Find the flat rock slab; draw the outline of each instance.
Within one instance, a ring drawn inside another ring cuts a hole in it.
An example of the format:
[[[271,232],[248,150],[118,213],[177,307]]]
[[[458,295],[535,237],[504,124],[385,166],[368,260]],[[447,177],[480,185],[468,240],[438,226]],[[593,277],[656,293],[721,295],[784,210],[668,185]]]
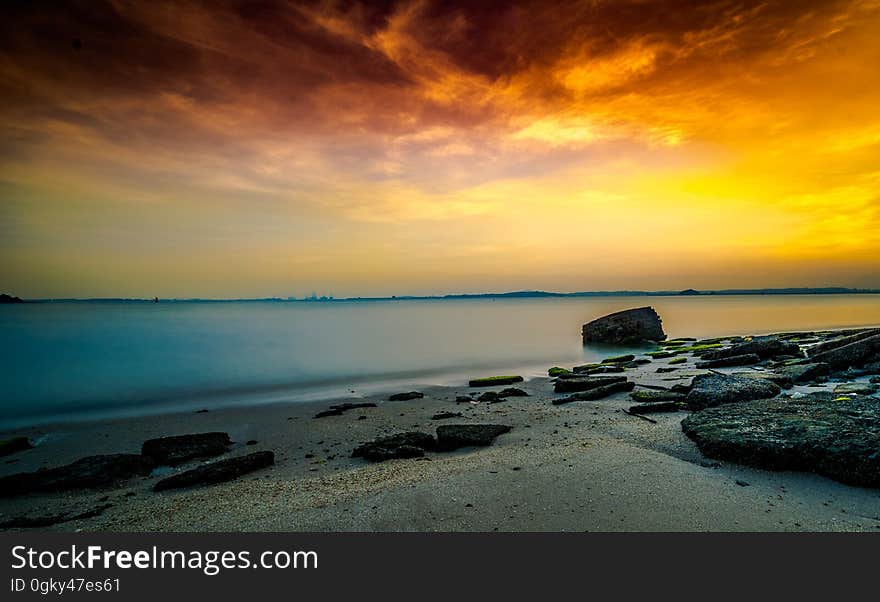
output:
[[[582,329],[583,344],[597,343],[612,344],[628,344],[646,341],[660,341],[666,339],[666,335],[663,331],[661,318],[652,307],[642,307],[618,312],[601,317],[584,325]]]
[[[757,354],[751,353],[726,357],[699,362],[695,366],[700,369],[743,366],[755,364],[760,362],[761,358]]]
[[[415,391],[409,391],[411,392],[406,392],[394,394],[389,397],[389,401],[406,401],[416,399],[420,399],[424,397],[423,393]]]
[[[623,380],[624,381],[615,382],[576,393],[564,398],[552,400],[553,405],[560,405],[577,401],[592,401],[602,399],[616,393],[623,392],[632,391],[635,386],[634,382]]]
[[[582,378],[558,380],[554,386],[555,393],[566,393],[584,391],[608,385],[627,381],[627,376],[587,376]]]
[[[855,340],[844,345],[819,352],[812,352],[810,358],[815,362],[827,363],[832,370],[841,370],[851,367],[856,367],[875,362],[880,360],[880,333],[875,335]]]
[[[878,391],[878,385],[869,383],[859,382],[855,382],[853,383],[844,383],[836,386],[834,389],[835,394],[845,394],[872,395]]]
[[[259,451],[244,456],[225,459],[200,466],[158,481],[153,487],[154,492],[187,487],[209,485],[230,481],[248,473],[270,466],[274,464],[274,453],[270,451]]]
[[[654,390],[648,391],[640,390],[630,393],[630,397],[635,401],[642,403],[671,402],[680,402],[685,400],[686,395],[680,392],[672,391],[664,391]]]
[[[17,452],[32,448],[33,446],[27,437],[14,437],[0,441],[0,457],[10,455]]]
[[[68,465],[32,472],[14,474],[0,479],[0,496],[7,497],[31,493],[49,493],[77,489],[98,488],[137,476],[148,476],[154,467],[152,458],[134,454],[109,454],[84,457]]]
[[[699,410],[724,404],[776,397],[782,389],[776,384],[768,380],[744,376],[717,374],[702,374],[693,378],[691,390],[688,394],[686,401],[688,408],[692,410]]]
[[[507,376],[496,376],[469,380],[469,387],[486,387],[506,385],[518,383],[524,381],[523,377],[514,375]]]
[[[158,465],[174,466],[190,460],[216,456],[225,453],[232,442],[226,432],[210,432],[166,437],[147,440],[142,447],[142,455],[149,457]]]
[[[683,432],[693,440],[704,454],[711,458],[729,461],[770,470],[789,470],[814,472],[851,485],[880,487],[880,403],[875,399],[860,396],[837,402],[834,394],[816,393],[796,399],[775,399],[752,401],[709,409],[689,415],[682,423]]]
[[[798,344],[773,336],[764,336],[762,337],[755,337],[750,340],[737,344],[725,349],[721,349],[705,353],[701,356],[707,360],[715,360],[737,356],[755,354],[761,359],[767,359],[783,355],[802,356],[803,354]]]
[[[432,415],[431,420],[442,420],[456,418],[461,418],[462,414],[458,412],[440,412]]]
[[[486,424],[460,424],[456,425],[445,425],[437,427],[437,448],[441,451],[450,451],[464,447],[485,446],[491,445],[499,435],[509,432],[512,428],[506,425]]]
[[[370,461],[379,462],[399,458],[411,458],[424,456],[424,451],[436,449],[437,443],[433,436],[422,432],[412,431],[378,438],[371,442],[360,445],[353,450],[352,457],[362,457]]]
[[[679,402],[657,402],[653,403],[645,403],[633,406],[630,407],[628,411],[632,414],[648,414],[655,413],[676,412],[682,410],[684,404]]]
[[[795,364],[776,368],[774,371],[782,381],[774,381],[782,386],[786,386],[783,382],[789,385],[809,382],[823,376],[828,376],[830,369],[827,363],[817,363]]]

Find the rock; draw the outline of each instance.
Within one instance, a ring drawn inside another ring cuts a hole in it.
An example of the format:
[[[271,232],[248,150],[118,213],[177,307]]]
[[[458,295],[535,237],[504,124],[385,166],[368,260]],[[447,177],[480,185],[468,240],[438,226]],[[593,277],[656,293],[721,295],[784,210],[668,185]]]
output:
[[[270,466],[274,464],[274,453],[270,451],[260,451],[243,456],[230,458],[209,463],[183,472],[158,481],[153,487],[153,491],[161,491],[194,486],[211,485],[229,481],[254,471]]]
[[[807,354],[812,357],[824,352],[840,348],[855,342],[880,335],[880,329],[869,329],[860,331],[840,333],[844,336],[839,336],[827,341],[814,345],[808,349]]]
[[[23,300],[17,297],[6,294],[0,294],[0,304],[10,304],[23,303]]]
[[[640,390],[638,391],[634,391],[629,395],[633,400],[641,403],[668,402],[676,402],[685,401],[686,395],[680,392],[670,391],[648,391]]]
[[[415,399],[420,399],[424,397],[423,393],[415,391],[409,391],[411,392],[406,392],[394,394],[389,397],[389,401],[407,401]]]
[[[876,377],[873,377],[868,381],[872,384],[880,384],[880,376]]]
[[[504,400],[503,399],[498,392],[491,391],[487,391],[480,395],[477,399],[478,401],[488,403],[496,403]]]
[[[436,441],[432,435],[420,432],[412,431],[378,438],[371,442],[363,444],[353,450],[351,457],[361,457],[374,462],[379,462],[396,458],[410,458],[423,456],[426,450],[432,450],[436,448]]]
[[[676,412],[682,409],[683,404],[675,402],[658,402],[654,403],[645,403],[633,406],[630,407],[628,411],[632,414],[643,414],[667,412]]]
[[[587,376],[582,378],[558,380],[554,386],[555,393],[563,393],[583,391],[615,383],[623,382],[627,381],[627,377],[623,376]]]
[[[455,401],[457,402],[455,403],[469,403],[473,401],[473,399],[469,397],[465,396],[457,396]]]
[[[687,394],[686,402],[689,409],[698,410],[723,404],[775,397],[781,392],[780,387],[774,383],[766,380],[733,375],[711,374],[704,374],[694,377],[691,391]]]
[[[513,384],[525,381],[522,376],[495,376],[485,378],[473,379],[469,381],[469,387],[487,387]]]
[[[558,367],[553,367],[548,370],[548,375],[551,377],[557,377],[564,374],[570,374],[570,371],[564,368]]]
[[[483,446],[490,445],[500,435],[510,431],[511,427],[506,425],[486,424],[472,424],[460,425],[445,425],[437,427],[437,448],[442,451],[449,451],[464,447]]]
[[[663,331],[661,318],[652,307],[644,307],[617,312],[597,319],[584,325],[582,329],[583,343],[626,344],[640,343],[646,341],[660,341],[666,339],[666,335]]]
[[[131,454],[112,454],[84,457],[68,465],[26,473],[20,473],[0,478],[0,497],[8,497],[31,493],[49,493],[77,489],[96,488],[105,486],[137,476],[148,476],[155,465],[152,459],[141,455]]]
[[[14,517],[0,522],[0,529],[6,529],[15,528],[19,529],[26,528],[42,528],[61,523],[92,518],[100,515],[107,509],[113,506],[113,504],[106,503],[81,512],[72,513],[68,512],[54,515],[32,516],[26,516]]]
[[[503,398],[506,397],[526,397],[530,395],[527,392],[521,389],[517,388],[506,388],[499,392],[499,396]]]
[[[616,393],[630,391],[635,387],[635,383],[630,381],[620,381],[576,393],[565,398],[557,399],[552,400],[553,405],[560,405],[577,401],[591,401],[604,398]]]
[[[829,375],[829,366],[825,363],[808,363],[804,364],[797,364],[785,366],[773,370],[783,381],[787,381],[789,385],[794,384],[800,384],[812,381],[819,377]],[[786,386],[777,380],[776,382],[782,386]]]
[[[675,371],[679,369],[676,367],[658,367],[655,372],[658,373],[670,373]]]
[[[635,360],[635,355],[622,355],[624,356],[619,356],[603,359],[601,363],[604,364],[621,364],[631,362]]]
[[[880,406],[876,399],[858,396],[844,401],[836,401],[833,394],[815,393],[798,398],[758,400],[709,409],[689,415],[682,423],[683,432],[693,440],[706,456],[770,470],[785,470],[810,471],[851,485],[880,487],[880,454],[877,449],[880,438]]]
[[[315,414],[314,418],[320,418],[332,416],[339,416],[350,410],[364,408],[377,407],[377,404],[370,402],[365,402],[361,403],[346,403],[335,405],[331,405],[328,410],[322,411]]]
[[[435,414],[431,417],[431,420],[441,420],[462,417],[462,414],[457,412],[450,412],[446,411]]]
[[[150,458],[158,465],[165,465],[174,466],[195,459],[217,456],[226,452],[231,443],[228,433],[222,432],[210,432],[206,433],[190,434],[151,439],[143,443],[141,454]]]
[[[701,369],[739,366],[756,364],[762,360],[758,355],[753,353],[754,354],[750,354],[731,356],[707,361],[697,362],[696,367]]]
[[[755,354],[761,359],[768,359],[784,355],[802,357],[803,355],[798,344],[773,336],[762,336],[751,339],[724,349],[711,350],[701,354],[702,358],[706,360],[718,360],[738,356]]]
[[[851,367],[857,367],[869,363],[880,361],[880,333],[870,337],[860,339],[841,346],[817,353],[811,353],[810,357],[813,362],[820,362],[827,363],[832,370],[839,370]]]
[[[834,394],[843,395],[855,394],[860,395],[871,395],[878,391],[878,386],[870,383],[863,383],[855,382],[853,383],[844,383],[836,386],[834,390]]]
[[[0,441],[0,457],[10,455],[17,452],[32,448],[33,446],[27,437],[14,437]]]

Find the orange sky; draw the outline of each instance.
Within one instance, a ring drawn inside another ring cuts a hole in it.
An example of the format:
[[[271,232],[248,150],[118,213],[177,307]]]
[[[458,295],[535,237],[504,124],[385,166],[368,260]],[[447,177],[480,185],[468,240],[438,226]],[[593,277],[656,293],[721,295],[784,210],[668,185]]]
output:
[[[0,37],[0,291],[27,297],[90,296],[231,297],[416,294],[541,289],[556,291],[809,286],[880,287],[880,0],[840,0],[704,2],[633,0],[566,2],[127,2],[11,3]]]

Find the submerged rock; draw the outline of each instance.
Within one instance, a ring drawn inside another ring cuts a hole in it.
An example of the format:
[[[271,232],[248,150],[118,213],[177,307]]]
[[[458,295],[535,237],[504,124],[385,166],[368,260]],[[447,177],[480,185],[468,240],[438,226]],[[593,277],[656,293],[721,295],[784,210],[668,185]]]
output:
[[[397,458],[410,458],[423,456],[426,450],[432,450],[436,448],[436,441],[431,434],[413,431],[378,438],[371,442],[360,445],[353,450],[351,457],[362,457],[375,463]]]
[[[773,470],[793,470],[814,472],[848,484],[875,487],[880,486],[880,404],[874,399],[859,396],[845,401],[837,401],[834,394],[816,393],[796,399],[767,399],[708,409],[688,416],[682,423],[682,429],[708,457]]]
[[[230,458],[209,463],[158,481],[153,487],[153,491],[161,491],[199,485],[210,485],[232,480],[246,474],[274,464],[274,453],[270,451],[259,451],[245,456]]]
[[[506,425],[486,424],[469,424],[465,425],[445,425],[437,427],[437,448],[442,451],[451,451],[462,447],[485,446],[490,445],[500,435],[510,431],[511,427]]]
[[[555,393],[563,393],[583,391],[615,383],[628,381],[626,376],[586,376],[581,378],[572,378],[557,381],[554,386]]]
[[[70,490],[102,487],[137,476],[148,476],[155,465],[152,459],[141,455],[133,454],[110,454],[84,457],[68,465],[26,473],[20,473],[0,478],[0,496],[7,497],[31,493],[49,493]]]
[[[406,392],[394,394],[389,397],[389,401],[407,401],[415,399],[419,399],[424,398],[424,394],[420,392],[414,391],[409,391],[411,392]]]
[[[774,397],[781,392],[781,388],[776,384],[767,380],[735,375],[711,374],[703,374],[694,377],[691,390],[687,395],[686,402],[689,409],[698,410],[730,403],[770,398]]]
[[[0,457],[10,455],[17,452],[32,448],[33,446],[27,437],[14,437],[0,441]]]
[[[652,307],[644,307],[617,312],[597,319],[584,325],[582,329],[583,343],[626,344],[638,343],[646,341],[660,341],[666,339],[666,335],[663,331],[661,318]]]
[[[195,459],[217,456],[226,452],[231,443],[228,433],[222,432],[210,432],[157,438],[144,442],[141,453],[150,458],[158,465],[165,465],[174,466]]]

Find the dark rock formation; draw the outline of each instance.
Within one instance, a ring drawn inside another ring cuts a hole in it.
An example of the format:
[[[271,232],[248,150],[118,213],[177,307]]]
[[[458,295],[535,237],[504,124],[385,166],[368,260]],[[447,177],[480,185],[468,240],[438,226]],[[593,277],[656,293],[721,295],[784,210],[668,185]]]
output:
[[[489,445],[500,435],[510,431],[511,427],[506,425],[484,424],[469,424],[465,425],[445,425],[437,427],[437,448],[442,451],[451,451],[462,447],[483,446]]]
[[[111,454],[84,457],[68,465],[26,473],[20,473],[0,478],[0,496],[7,497],[38,492],[47,493],[78,489],[102,487],[137,476],[147,476],[155,465],[150,458],[134,454]]]
[[[6,294],[0,294],[0,304],[6,304],[23,303],[23,300],[17,297]]]
[[[261,451],[242,456],[212,462],[158,481],[153,487],[154,492],[194,486],[209,485],[230,481],[248,473],[270,466],[274,464],[274,453],[270,451]]]
[[[458,418],[462,417],[462,414],[458,412],[452,412],[444,411],[433,415],[430,420],[442,420],[447,419]]]
[[[653,413],[676,412],[682,409],[683,404],[675,402],[658,402],[654,403],[645,403],[633,406],[631,406],[628,410],[630,414],[648,414]]]
[[[32,448],[32,445],[27,437],[15,437],[8,439],[0,440],[0,457],[10,455],[17,452]]]
[[[799,357],[803,355],[798,344],[772,336],[753,337],[745,342],[735,344],[728,348],[709,351],[701,354],[702,358],[706,360],[718,360],[738,356],[754,354],[761,359],[767,359],[785,355]]]
[[[436,441],[432,435],[413,431],[378,438],[371,442],[363,444],[353,450],[352,457],[362,457],[370,461],[379,462],[396,458],[410,458],[423,456],[426,450],[432,450],[436,448]]]
[[[389,401],[406,401],[416,399],[420,399],[424,397],[423,393],[415,391],[410,391],[391,395],[389,398]]]
[[[523,382],[523,377],[519,376],[496,376],[484,378],[474,379],[469,381],[469,387],[485,387],[505,385],[513,384]]]
[[[629,354],[631,355],[627,355],[619,356],[603,359],[601,363],[604,364],[622,364],[634,361],[636,356]]]
[[[636,383],[629,381],[620,381],[597,387],[571,395],[567,397],[553,400],[553,405],[560,405],[577,401],[592,401],[604,398],[616,393],[632,391]]]
[[[780,387],[774,383],[767,380],[734,375],[712,374],[704,374],[694,377],[691,390],[686,399],[688,409],[695,410],[731,403],[776,397],[781,391]]]
[[[808,363],[804,364],[796,364],[777,368],[773,371],[778,378],[772,380],[783,387],[789,387],[795,384],[800,384],[812,381],[818,378],[829,374],[829,368],[828,364],[822,363]]]
[[[630,397],[635,401],[642,403],[669,402],[680,402],[685,400],[686,395],[680,392],[670,391],[663,391],[655,390],[649,391],[639,390],[631,393]]]
[[[346,403],[335,405],[331,405],[328,410],[326,410],[316,413],[315,418],[320,418],[332,416],[339,416],[350,410],[354,409],[376,407],[378,406],[374,403],[370,402],[364,402],[362,403]]]
[[[228,433],[222,432],[209,432],[165,437],[148,440],[142,446],[142,455],[149,457],[158,465],[165,465],[174,466],[195,459],[217,456],[226,452],[231,443]]]
[[[731,356],[699,362],[696,365],[697,368],[704,369],[709,368],[732,367],[756,364],[762,360],[757,354],[752,353],[748,354]]]
[[[880,329],[870,329],[854,332],[846,332],[840,333],[841,335],[813,346],[808,349],[808,355],[812,357],[821,353],[842,347],[861,340],[875,336],[880,335]]]
[[[832,370],[840,370],[850,367],[856,367],[875,362],[880,361],[880,333],[875,335],[855,340],[839,346],[819,352],[811,352],[810,357],[813,362],[820,362],[827,363]]]
[[[638,343],[645,341],[658,341],[666,339],[666,335],[663,331],[660,317],[652,307],[644,307],[617,312],[597,319],[584,325],[582,331],[583,343],[626,344]]]
[[[701,451],[711,458],[731,461],[764,469],[811,471],[851,485],[880,487],[880,454],[877,449],[880,438],[880,406],[875,398],[855,397],[845,402],[835,401],[834,394],[818,393],[796,399],[773,399],[748,402],[708,409],[688,416],[682,423],[683,432],[696,442]]]
[[[557,393],[565,393],[583,391],[615,383],[619,383],[627,381],[627,376],[587,376],[580,378],[562,379],[557,381],[554,385],[554,391]]]

